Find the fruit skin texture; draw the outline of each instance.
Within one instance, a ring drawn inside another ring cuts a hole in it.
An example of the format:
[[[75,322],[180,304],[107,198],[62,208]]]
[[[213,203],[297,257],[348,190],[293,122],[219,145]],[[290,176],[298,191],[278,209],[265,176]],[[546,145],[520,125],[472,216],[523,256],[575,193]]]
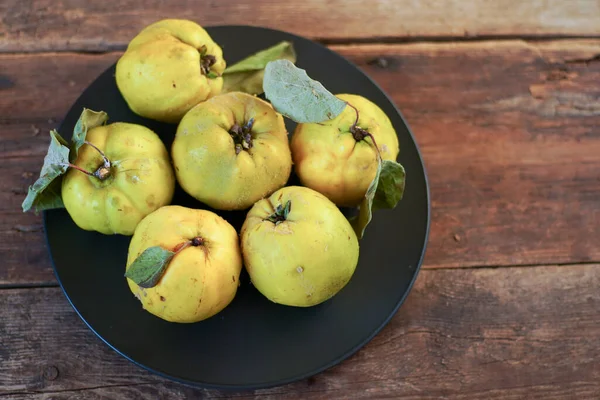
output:
[[[195,237],[204,238],[204,244],[196,247],[188,246],[174,256],[156,286],[144,289],[130,279],[126,278],[130,289],[141,302],[144,309],[156,316],[170,322],[188,323],[197,322],[208,318],[223,310],[234,298],[238,288],[242,262],[237,233],[229,223],[213,212],[206,210],[196,210],[179,206],[165,206],[149,215],[140,222],[130,243],[127,262],[127,268],[147,247],[158,246],[174,251],[183,243],[188,242]]]
[[[150,25],[143,29],[129,44],[126,51],[118,61],[116,67],[116,84],[132,111],[141,116],[169,123],[177,123],[187,111],[200,102],[220,93],[223,85],[223,78],[220,77],[226,66],[221,49],[201,26],[191,21],[174,19],[165,19]],[[209,78],[200,72],[201,58],[199,50],[202,46],[206,46],[208,55],[216,56],[216,63],[210,67],[210,71],[220,76],[215,78]]]
[[[289,186],[279,190],[266,199],[258,201],[248,214],[241,231],[241,243],[244,263],[254,286],[271,301],[284,305],[306,307],[322,303],[336,294],[347,284],[355,270],[359,255],[359,244],[353,229],[345,217],[334,204],[321,194],[309,188],[294,186]],[[265,219],[274,212],[275,207],[279,204],[285,205],[288,200],[292,203],[287,220],[276,225]]]
[[[303,185],[319,191],[339,206],[356,206],[362,201],[371,182],[375,177],[377,165],[376,151],[369,136],[357,143],[349,129],[355,123],[356,111],[348,105],[343,112],[335,118],[320,124],[310,123],[298,124],[292,137],[291,147],[295,171]],[[366,130],[374,136],[383,159],[395,161],[399,151],[399,145],[396,133],[388,117],[379,107],[364,97],[351,94],[338,94],[337,97],[351,104],[359,110],[358,126]]]
[[[82,229],[97,231],[104,234],[113,234],[132,235],[138,223],[146,216],[160,207],[170,203],[174,194],[175,179],[167,150],[160,138],[151,130],[141,125],[117,122],[112,124],[95,127],[87,132],[86,140],[103,151],[112,164],[110,176],[103,181],[74,169],[69,169],[62,181],[62,198],[66,209],[75,223]],[[101,155],[91,146],[84,144],[79,150],[77,159],[73,163],[87,171],[94,172],[104,163]]]
[[[240,92],[232,92],[217,96],[197,105],[185,115],[178,127],[176,136],[171,151],[177,179],[184,190],[193,197],[216,209],[227,210],[237,210],[249,208],[257,201],[285,185],[290,175],[292,162],[287,133],[282,116],[275,111],[270,104],[256,97]],[[252,117],[254,121],[251,131],[253,145],[248,151],[243,150],[236,154],[235,143],[229,131],[234,124],[245,125]]]

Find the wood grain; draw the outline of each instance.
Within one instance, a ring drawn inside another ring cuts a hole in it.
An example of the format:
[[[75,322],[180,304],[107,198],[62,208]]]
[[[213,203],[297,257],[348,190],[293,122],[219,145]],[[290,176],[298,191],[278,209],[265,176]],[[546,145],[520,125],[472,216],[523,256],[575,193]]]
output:
[[[358,65],[389,93],[408,121],[423,152],[430,180],[432,199],[432,226],[425,267],[432,268],[589,262],[600,260],[600,250],[594,238],[600,237],[600,157],[600,86],[599,40],[569,40],[543,43],[501,41],[452,44],[361,45],[332,47]],[[95,54],[49,53],[41,55],[1,55],[4,81],[11,82],[0,97],[1,134],[0,139],[3,178],[0,182],[0,256],[9,261],[0,265],[0,284],[24,284],[53,282],[39,217],[21,213],[20,206],[26,189],[37,177],[48,138],[47,134],[87,85],[118,58],[119,53]]]
[[[19,0],[5,0],[0,5],[0,13],[3,17],[0,23],[0,52],[68,50],[103,51],[123,48],[130,39],[146,25],[166,17],[192,19],[205,26],[231,24],[254,25],[284,30],[314,39],[349,42],[356,40],[392,40],[416,38],[459,38],[515,36],[600,36],[600,4],[594,0],[499,1],[477,0],[467,2],[460,0],[433,0],[413,1],[391,0],[307,0],[296,2],[236,0],[202,1],[192,2],[183,0],[163,1],[106,0],[99,2],[83,2],[75,0],[29,0],[26,6]]]
[[[342,52],[367,72],[389,93],[412,127],[425,159],[432,195],[432,227],[426,262],[427,267],[567,263],[600,260],[600,250],[592,237],[600,237],[600,157],[600,86],[600,41],[560,41],[548,43],[531,43],[518,41],[452,44],[415,44],[399,46],[346,46]]]
[[[42,224],[42,218],[32,213],[22,213],[21,204],[26,195],[28,186],[37,178],[48,144],[48,131],[54,127],[57,121],[45,119],[32,119],[30,123],[12,124],[4,124],[0,121],[0,172],[3,177],[0,181],[0,260],[0,286],[39,285],[57,284],[52,271]],[[1,111],[0,115],[6,115]]]
[[[91,333],[75,314],[58,288],[0,290],[0,398],[20,399],[179,398],[343,399],[389,398],[402,399],[561,399],[597,399],[600,392],[600,313],[600,265],[574,265],[567,268],[554,266],[526,268],[474,269],[422,271],[406,303],[383,331],[361,351],[340,365],[310,379],[286,386],[252,392],[226,392],[193,389],[158,378],[120,357]]]

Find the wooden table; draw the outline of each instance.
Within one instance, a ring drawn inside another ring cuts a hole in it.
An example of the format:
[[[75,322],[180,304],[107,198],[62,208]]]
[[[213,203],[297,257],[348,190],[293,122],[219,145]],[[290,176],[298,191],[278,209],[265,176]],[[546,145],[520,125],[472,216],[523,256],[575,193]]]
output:
[[[600,3],[596,0],[546,1],[488,0],[368,1],[364,0],[242,1],[149,1],[3,0],[0,4],[0,198],[0,399],[188,398],[211,397],[338,399],[358,398],[453,399],[600,399]],[[88,329],[71,308],[53,276],[39,215],[21,213],[20,206],[28,186],[36,179],[48,141],[47,131],[56,126],[82,90],[119,57],[129,39],[142,27],[166,16],[190,18],[204,25],[251,24],[283,29],[320,41],[357,64],[391,95],[411,126],[422,150],[430,180],[432,200],[431,234],[424,266],[406,303],[388,325],[373,341],[344,363],[310,379],[267,390],[237,393],[192,389],[152,375],[115,354]]]

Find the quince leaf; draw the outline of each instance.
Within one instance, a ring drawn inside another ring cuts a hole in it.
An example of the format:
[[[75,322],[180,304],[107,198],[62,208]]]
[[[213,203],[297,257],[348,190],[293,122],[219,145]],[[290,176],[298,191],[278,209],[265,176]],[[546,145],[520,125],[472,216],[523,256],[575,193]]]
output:
[[[356,234],[359,239],[363,237],[366,227],[372,219],[372,213],[373,211],[372,206],[379,182],[379,179],[381,175],[382,163],[380,156],[378,154],[378,164],[375,177],[370,184],[366,192],[365,196],[360,204],[358,216],[354,219],[351,222]]]
[[[154,246],[148,248],[141,253],[128,268],[125,274],[126,277],[134,281],[139,286],[143,288],[150,288],[155,286],[162,277],[169,263],[176,253],[163,248],[159,246]]]
[[[51,139],[39,177],[28,189],[28,193],[22,204],[23,213],[33,208],[36,213],[43,210],[64,207],[60,193],[60,179],[57,179],[67,171],[69,163],[69,148],[65,145],[66,141],[59,135],[57,131],[53,130],[50,133]]]
[[[406,176],[404,168],[402,165],[396,162],[388,160],[383,160],[376,192],[373,201],[373,209],[391,209],[395,208],[398,202],[402,199],[405,187],[405,180]]]
[[[108,119],[107,113],[102,111],[98,112],[85,108],[84,109],[74,128],[72,139],[72,160],[77,158],[79,148],[83,145],[86,140],[87,132],[91,129],[105,124]]]
[[[390,209],[394,208],[401,199],[403,195],[405,184],[405,171],[402,165],[396,162],[388,160],[383,160],[378,154],[378,165],[375,177],[369,186],[363,200],[360,205],[358,216],[350,221],[359,239],[363,237],[365,229],[372,219],[372,214],[374,210],[386,208]]]
[[[266,66],[270,61],[274,61],[280,59],[287,59],[295,63],[296,56],[294,48],[292,43],[287,41],[283,41],[275,45],[260,51],[226,68],[223,73],[224,75],[242,72],[264,70]]]
[[[321,83],[310,78],[305,70],[298,68],[288,60],[278,60],[267,63],[263,84],[266,97],[278,112],[298,123],[319,123],[334,118],[342,112],[346,106],[346,102],[339,99],[327,90]]]
[[[258,95],[264,92],[263,83],[265,68],[268,63],[279,59],[285,59],[295,63],[296,59],[296,54],[292,43],[287,41],[283,41],[275,45],[252,55],[225,69],[223,73],[223,93],[238,91],[244,92],[255,95]]]

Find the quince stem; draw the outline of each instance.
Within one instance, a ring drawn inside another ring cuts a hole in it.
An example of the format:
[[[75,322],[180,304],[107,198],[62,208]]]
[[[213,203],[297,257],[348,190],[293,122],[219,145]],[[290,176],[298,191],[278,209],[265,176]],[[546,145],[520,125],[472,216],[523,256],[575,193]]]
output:
[[[82,168],[76,165],[69,163],[65,163],[67,164],[61,164],[70,167],[68,168],[73,168],[85,174],[90,176],[94,176],[94,173],[89,172]]]
[[[105,153],[92,143],[87,141],[83,142],[96,150],[103,158],[104,164],[97,169],[92,175],[102,181],[106,179],[110,176],[111,172],[111,164],[110,160],[106,157]]]
[[[199,246],[203,246],[205,242],[203,238],[198,236],[199,237],[195,237],[187,242],[181,243],[174,248],[173,252],[176,254],[180,253],[181,251],[190,246],[198,247]]]
[[[358,126],[359,114],[359,110],[354,106],[349,103],[345,103],[356,111],[356,118],[354,124],[350,127],[350,131],[357,142],[362,140],[366,137],[370,138],[376,150],[379,159],[381,159],[381,155],[375,139],[371,133],[364,129]]]
[[[75,169],[89,176],[95,177],[96,178],[100,180],[104,180],[110,176],[110,168],[106,168],[104,165],[99,167],[95,172],[90,172],[74,164],[70,163],[66,163],[61,165],[66,165],[67,167]]]

